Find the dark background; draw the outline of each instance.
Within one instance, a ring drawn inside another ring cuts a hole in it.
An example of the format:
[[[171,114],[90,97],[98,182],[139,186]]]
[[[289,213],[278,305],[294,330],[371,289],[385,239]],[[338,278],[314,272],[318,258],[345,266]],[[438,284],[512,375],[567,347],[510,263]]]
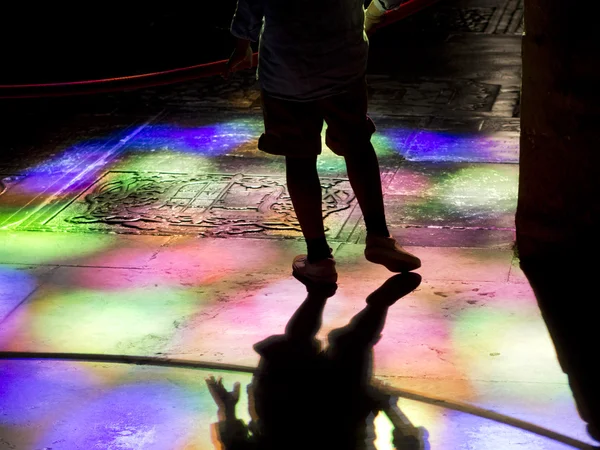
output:
[[[189,66],[228,58],[232,48],[233,39],[229,32],[230,23],[238,0],[202,0],[194,3],[166,2],[147,2],[136,8],[130,5],[121,6],[99,3],[87,3],[68,7],[55,4],[41,6],[35,3],[5,6],[0,9],[0,37],[2,44],[0,60],[0,84],[57,82],[131,75]],[[365,0],[366,6],[371,1]]]
[[[147,2],[140,8],[120,8],[100,3],[95,7],[86,2],[85,6],[73,8],[47,8],[43,10],[31,4],[31,12],[24,5],[17,9],[0,11],[0,35],[3,45],[0,63],[0,83],[4,84],[61,81],[129,75],[192,65],[227,58],[231,50],[232,38],[228,30],[237,0],[219,0],[212,3],[204,0],[183,5],[166,2]]]

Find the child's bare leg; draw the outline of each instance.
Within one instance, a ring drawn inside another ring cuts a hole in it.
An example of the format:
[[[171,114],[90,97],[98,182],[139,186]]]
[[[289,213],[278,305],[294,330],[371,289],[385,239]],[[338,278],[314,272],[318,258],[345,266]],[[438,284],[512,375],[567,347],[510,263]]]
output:
[[[331,257],[331,252],[325,236],[322,212],[322,191],[317,169],[317,156],[297,158],[287,156],[286,161],[286,172],[288,191],[290,196],[307,245],[308,258],[311,263]]]
[[[345,156],[348,176],[352,187],[364,217],[368,235],[386,237],[390,236],[387,226],[386,221],[380,174],[378,160],[374,148],[370,142],[365,149],[359,152],[354,152]]]
[[[419,258],[403,249],[390,235],[386,222],[379,166],[375,151],[371,143],[358,152],[349,152],[345,157],[349,179],[363,213],[367,234],[365,254],[366,259],[372,262],[383,265],[393,272],[403,272],[418,269],[421,265]]]

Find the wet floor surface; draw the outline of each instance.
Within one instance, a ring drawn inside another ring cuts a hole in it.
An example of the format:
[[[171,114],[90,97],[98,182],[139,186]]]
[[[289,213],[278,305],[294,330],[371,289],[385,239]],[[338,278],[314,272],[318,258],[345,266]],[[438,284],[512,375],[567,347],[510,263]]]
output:
[[[7,104],[0,170],[0,350],[7,352],[155,357],[198,363],[197,368],[138,366],[100,362],[9,359],[0,363],[0,449],[220,449],[216,436],[217,408],[204,381],[209,375],[223,376],[227,387],[242,383],[238,418],[250,422],[246,388],[252,375],[227,369],[232,365],[255,369],[260,359],[253,345],[273,335],[280,335],[307,295],[305,289],[290,274],[290,263],[305,248],[286,189],[283,160],[259,152],[255,147],[262,128],[259,94],[251,73],[239,73],[230,82],[215,78],[126,93],[80,98],[12,101]],[[381,340],[374,346],[374,378],[393,393],[408,391],[448,401],[446,408],[390,395],[415,428],[426,429],[431,449],[556,449],[573,448],[528,431],[451,408],[453,402],[493,411],[589,443],[530,289],[519,267],[513,247],[518,168],[520,58],[522,2],[510,0],[446,1],[372,37],[369,75],[370,111],[379,131],[372,138],[379,156],[390,229],[400,242],[423,259],[421,286],[389,308]],[[319,160],[328,238],[340,271],[339,291],[327,301],[318,338],[326,349],[330,331],[344,326],[365,307],[365,299],[393,274],[363,259],[365,232],[362,216],[346,177],[344,162],[326,149]],[[373,417],[377,449],[392,449],[392,421],[383,412]]]

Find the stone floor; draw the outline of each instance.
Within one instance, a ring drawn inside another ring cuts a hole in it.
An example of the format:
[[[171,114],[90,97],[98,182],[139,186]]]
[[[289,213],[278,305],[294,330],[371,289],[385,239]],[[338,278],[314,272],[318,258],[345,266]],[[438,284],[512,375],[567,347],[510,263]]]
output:
[[[304,298],[305,290],[290,274],[290,260],[305,249],[286,189],[283,161],[255,150],[262,126],[258,91],[251,73],[239,73],[229,82],[215,78],[135,92],[82,98],[16,101],[7,103],[6,132],[0,147],[0,377],[0,449],[220,449],[211,428],[217,420],[217,409],[203,379],[210,375],[222,375],[229,388],[235,381],[247,385],[259,359],[252,344],[281,332]],[[392,390],[409,391],[447,401],[434,405],[402,398],[396,401],[414,426],[426,428],[429,437],[420,448],[485,450],[586,448],[590,444],[529,287],[519,268],[513,246],[518,170],[520,43],[522,31],[522,0],[462,0],[444,2],[372,37],[369,77],[371,114],[379,129],[373,140],[380,159],[388,218],[394,235],[423,260],[421,287],[389,309],[383,336],[374,351],[375,377]],[[327,231],[340,271],[339,290],[327,303],[319,336],[326,346],[328,331],[343,326],[365,306],[365,298],[392,274],[362,257],[365,232],[362,217],[347,180],[342,161],[326,149],[320,160]],[[573,447],[472,413],[491,411],[570,437]],[[165,358],[196,364],[195,368],[118,364],[102,361],[102,354]],[[391,449],[391,424],[382,413],[374,418],[377,449]],[[247,397],[243,388],[238,413],[248,422]],[[454,403],[469,405],[466,413],[443,407]],[[46,360],[66,354],[79,354],[70,361]],[[24,352],[19,359],[6,352]]]

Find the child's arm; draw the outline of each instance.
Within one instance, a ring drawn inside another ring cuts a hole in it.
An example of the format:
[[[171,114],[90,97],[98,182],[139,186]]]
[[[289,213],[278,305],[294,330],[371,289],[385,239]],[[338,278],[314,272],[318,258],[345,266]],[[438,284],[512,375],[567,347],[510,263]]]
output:
[[[234,36],[241,40],[255,42],[257,42],[259,38],[263,20],[264,11],[263,0],[238,0],[236,11],[232,21],[231,32]]]
[[[259,38],[263,20],[263,0],[238,0],[236,11],[232,21],[231,32],[237,39],[235,49],[228,62],[224,76],[227,76],[232,70],[248,68],[252,66],[252,55],[251,42],[256,42]]]

